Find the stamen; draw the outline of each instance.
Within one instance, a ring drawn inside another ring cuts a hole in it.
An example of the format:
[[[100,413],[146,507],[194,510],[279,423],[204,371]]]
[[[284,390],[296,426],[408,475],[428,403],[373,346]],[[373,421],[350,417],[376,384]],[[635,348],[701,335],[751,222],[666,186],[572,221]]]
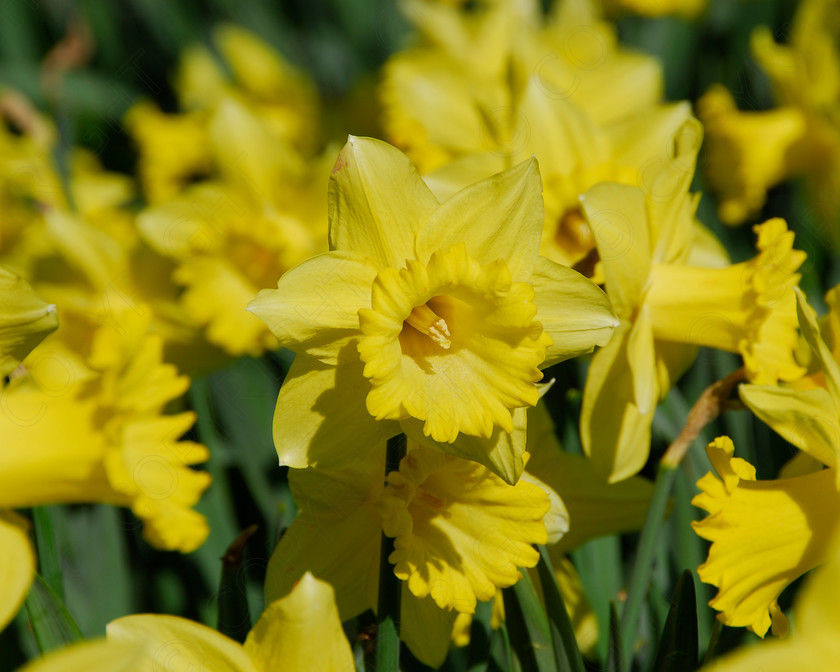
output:
[[[424,304],[419,306],[415,306],[405,321],[420,332],[426,335],[443,349],[448,349],[451,347],[450,332],[445,320],[434,313],[428,305]]]

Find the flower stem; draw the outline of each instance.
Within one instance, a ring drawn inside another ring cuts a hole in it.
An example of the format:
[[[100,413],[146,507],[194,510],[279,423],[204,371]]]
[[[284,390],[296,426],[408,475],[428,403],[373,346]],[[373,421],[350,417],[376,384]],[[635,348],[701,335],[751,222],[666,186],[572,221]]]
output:
[[[725,378],[710,385],[701,395],[690,411],[685,425],[679,435],[668,447],[658,465],[654,492],[641,535],[628,589],[628,597],[622,615],[622,642],[626,669],[630,669],[640,613],[647,594],[658,538],[664,521],[669,498],[682,459],[703,428],[728,409],[739,407],[729,398],[736,385],[744,379],[744,371],[742,367]]]
[[[381,539],[376,647],[376,663],[374,668],[376,672],[398,672],[400,654],[399,625],[402,583],[394,573],[389,558],[394,549],[394,539],[383,534]],[[400,462],[406,453],[406,438],[404,434],[400,434],[387,441],[385,475],[398,469]]]

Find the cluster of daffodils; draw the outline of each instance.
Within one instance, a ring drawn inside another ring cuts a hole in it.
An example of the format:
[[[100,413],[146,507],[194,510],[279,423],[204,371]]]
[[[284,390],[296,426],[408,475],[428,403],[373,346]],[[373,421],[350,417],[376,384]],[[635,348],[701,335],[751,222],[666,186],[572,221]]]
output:
[[[652,461],[654,414],[704,347],[730,353],[739,361],[737,404],[798,450],[776,479],[762,481],[726,435],[707,446],[712,471],[698,481],[692,503],[706,514],[693,530],[712,544],[696,575],[719,590],[710,603],[723,624],[790,639],[714,661],[710,670],[831,669],[839,623],[829,606],[840,590],[837,526],[840,508],[840,293],[826,294],[829,313],[820,320],[798,286],[805,257],[783,218],[756,221],[769,188],[794,175],[804,176],[830,240],[836,239],[840,203],[840,7],[835,0],[802,0],[787,45],[760,29],[752,36],[753,53],[773,83],[779,109],[742,113],[722,86],[709,90],[697,104],[665,101],[662,64],[621,45],[611,17],[621,13],[698,15],[703,1],[564,0],[545,12],[537,0],[405,1],[404,10],[415,30],[412,43],[386,61],[379,84],[383,138],[349,136],[341,150],[322,129],[316,85],[255,35],[229,24],[213,31],[211,45],[186,49],[174,77],[178,111],[163,112],[154,100],[137,101],[123,121],[138,150],[137,179],[107,171],[89,151],[65,146],[53,124],[14,91],[0,93],[0,402],[0,630],[21,610],[39,565],[25,509],[51,504],[101,503],[124,507],[142,521],[144,539],[156,549],[192,553],[212,531],[195,506],[210,484],[207,447],[190,439],[196,415],[184,398],[191,380],[235,359],[285,348],[295,354],[277,398],[272,437],[299,513],[272,551],[265,577],[265,610],[241,644],[194,621],[167,615],[126,615],[109,623],[103,639],[69,647],[26,666],[26,672],[170,669],[354,670],[360,655],[347,621],[385,608],[387,591],[397,595],[396,634],[419,662],[439,668],[453,647],[469,643],[470,623],[483,604],[493,602],[493,627],[506,621],[504,594],[549,557],[580,650],[591,655],[603,637],[569,553],[595,537],[642,529],[656,486],[639,473]],[[706,135],[705,163],[722,222],[753,222],[755,254],[736,262],[697,214],[701,196],[692,186]],[[561,403],[553,366],[577,357],[581,409],[562,409],[581,451],[565,450],[551,416]],[[790,582],[825,563],[797,598],[793,631],[778,599]]]

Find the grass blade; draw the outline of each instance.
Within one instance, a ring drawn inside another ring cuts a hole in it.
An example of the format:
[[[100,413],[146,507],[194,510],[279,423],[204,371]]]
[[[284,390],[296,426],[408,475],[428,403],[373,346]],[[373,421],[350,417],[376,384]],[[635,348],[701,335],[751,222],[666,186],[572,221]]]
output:
[[[556,666],[556,670],[568,670],[572,672],[584,672],[583,660],[578,647],[573,626],[560,591],[548,553],[544,546],[539,546],[540,560],[537,567],[549,621]]]
[[[654,672],[691,672],[697,668],[698,658],[698,639],[696,599],[693,576],[689,570],[685,570],[678,581],[672,602],[659,643],[653,668]]]
[[[32,629],[41,654],[83,639],[82,634],[74,620],[67,610],[63,602],[40,575],[36,576],[26,600],[26,607]]]

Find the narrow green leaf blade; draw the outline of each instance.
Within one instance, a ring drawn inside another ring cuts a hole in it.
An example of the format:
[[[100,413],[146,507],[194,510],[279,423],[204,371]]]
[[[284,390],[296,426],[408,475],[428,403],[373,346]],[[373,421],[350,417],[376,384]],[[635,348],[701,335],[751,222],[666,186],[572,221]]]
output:
[[[578,647],[574,629],[557,582],[547,549],[543,546],[539,546],[540,558],[537,568],[549,621],[556,667],[557,671],[584,672],[583,660]]]
[[[523,672],[555,672],[554,654],[549,621],[527,572],[523,572],[522,578],[513,586],[503,590],[506,623],[513,649],[519,661]]]
[[[41,653],[45,653],[49,651],[83,639],[82,634],[74,620],[61,600],[40,575],[36,576],[26,600],[26,607],[32,629]]]
[[[47,506],[33,507],[33,520],[40,573],[46,583],[60,599],[64,601],[64,591],[58,544],[51,507]]]
[[[621,633],[615,602],[611,601],[609,606],[610,612],[610,618],[609,639],[606,666],[606,672],[624,672],[626,671],[622,646]]]
[[[697,668],[698,660],[698,638],[696,596],[693,577],[690,570],[685,570],[678,581],[672,602],[659,643],[653,668],[654,672],[691,672]]]

